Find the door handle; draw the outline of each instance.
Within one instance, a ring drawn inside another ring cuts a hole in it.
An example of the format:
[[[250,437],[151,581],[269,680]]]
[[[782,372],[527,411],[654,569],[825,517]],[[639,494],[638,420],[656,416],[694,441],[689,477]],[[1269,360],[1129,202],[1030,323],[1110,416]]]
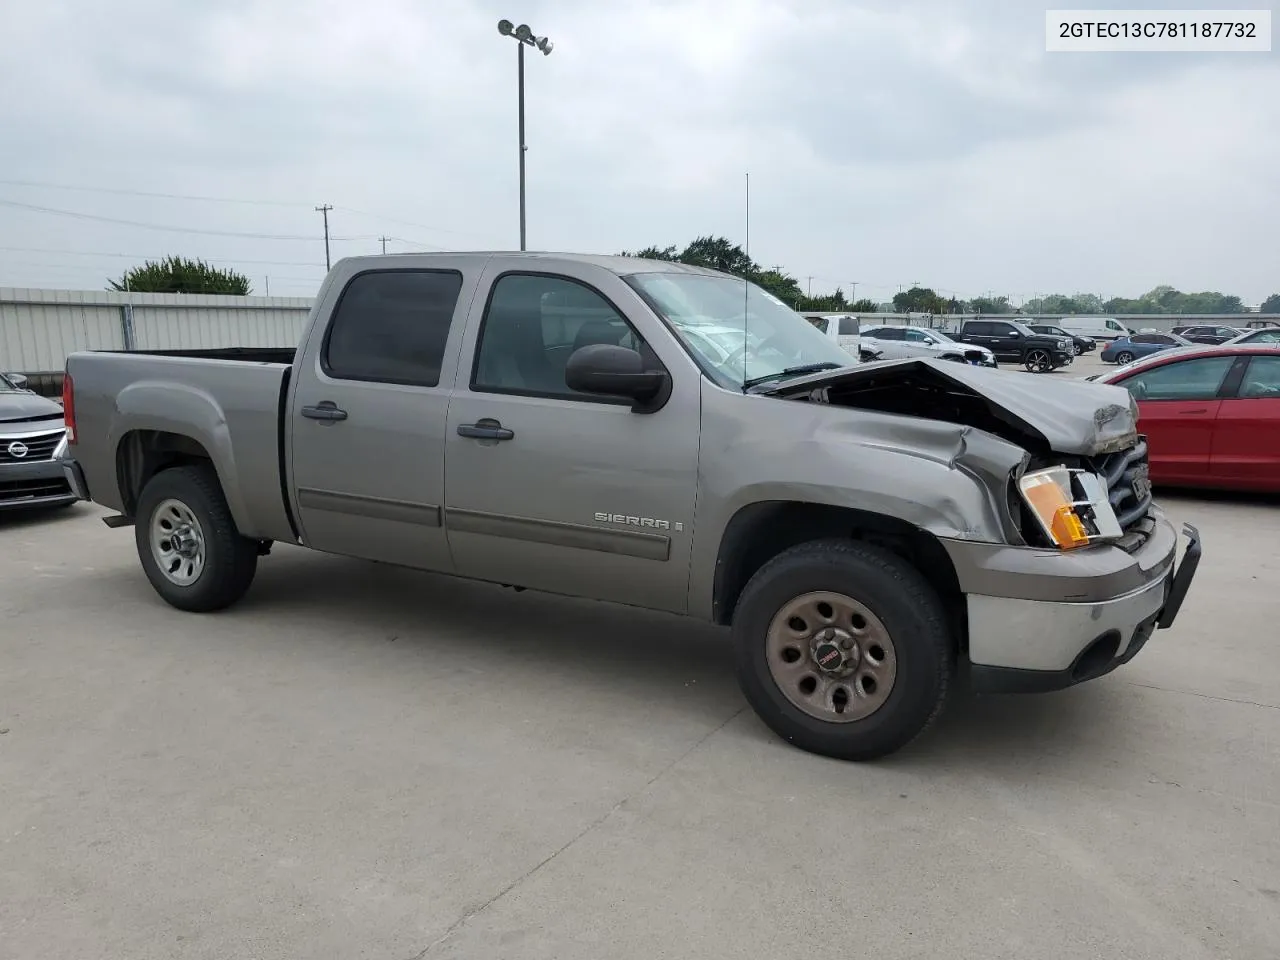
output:
[[[1181,413],[1188,414],[1203,414],[1208,412],[1207,408],[1197,408],[1195,409],[1185,410]]]
[[[495,440],[502,441],[514,439],[514,432],[510,429],[502,427],[499,421],[489,418],[484,418],[474,424],[460,424],[457,428],[458,435],[469,438]]]
[[[348,412],[339,408],[331,401],[323,401],[315,406],[303,406],[300,411],[301,415],[306,418],[321,421],[330,422],[347,420]]]

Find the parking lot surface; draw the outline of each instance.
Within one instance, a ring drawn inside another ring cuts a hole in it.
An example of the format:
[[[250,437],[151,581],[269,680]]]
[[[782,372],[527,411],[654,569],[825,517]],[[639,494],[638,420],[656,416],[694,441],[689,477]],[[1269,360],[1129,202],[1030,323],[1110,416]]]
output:
[[[1252,500],[1165,498],[1173,517],[1200,525],[1206,558],[1179,622],[1118,673],[1067,692],[1027,698],[957,698],[935,729],[890,760],[859,766],[806,755],[776,740],[750,712],[736,689],[727,637],[715,628],[633,610],[541,596],[277,547],[243,604],[221,615],[184,615],[160,602],[138,568],[130,530],[109,531],[89,504],[41,518],[0,520],[0,957],[47,960],[102,958],[371,958],[834,957],[1117,958],[1273,960],[1280,952],[1280,553],[1273,538],[1280,505]]]

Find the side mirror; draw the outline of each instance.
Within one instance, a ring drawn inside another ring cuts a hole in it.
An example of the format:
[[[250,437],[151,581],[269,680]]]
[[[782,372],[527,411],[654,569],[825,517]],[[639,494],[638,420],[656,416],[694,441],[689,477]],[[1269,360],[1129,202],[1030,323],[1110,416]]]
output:
[[[28,381],[26,376],[18,373],[8,373],[3,376],[8,380],[16,387],[20,389],[26,389],[26,385]]]
[[[654,412],[664,404],[670,393],[670,375],[663,370],[645,370],[643,357],[636,351],[618,345],[595,344],[582,347],[571,354],[565,366],[565,382],[570,388],[582,392],[631,399],[634,412]]]

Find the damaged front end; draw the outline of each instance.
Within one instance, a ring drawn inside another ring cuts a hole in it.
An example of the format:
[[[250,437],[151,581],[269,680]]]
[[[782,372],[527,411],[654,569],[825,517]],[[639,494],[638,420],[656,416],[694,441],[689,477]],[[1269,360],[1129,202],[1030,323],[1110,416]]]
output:
[[[756,388],[753,392],[804,402],[840,406],[956,424],[989,433],[1019,447],[1026,454],[1007,476],[1007,513],[1023,545],[1070,550],[1096,543],[1111,543],[1131,552],[1142,544],[1154,527],[1146,442],[1137,432],[1137,406],[1123,388],[1078,381],[1056,381],[924,358],[916,358],[814,374]]]

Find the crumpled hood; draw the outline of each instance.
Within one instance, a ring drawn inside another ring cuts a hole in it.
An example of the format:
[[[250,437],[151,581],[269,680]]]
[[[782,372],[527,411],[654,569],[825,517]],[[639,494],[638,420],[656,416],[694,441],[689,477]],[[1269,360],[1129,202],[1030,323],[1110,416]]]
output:
[[[59,404],[47,398],[31,393],[7,391],[0,391],[0,423],[17,420],[28,420],[45,417],[63,417],[63,409]]]
[[[930,358],[911,358],[891,361],[879,361],[807,375],[758,388],[753,391],[790,399],[805,397],[827,403],[829,391],[857,391],[859,385],[893,390],[895,379],[902,379],[901,390],[921,389],[921,384],[938,385],[983,399],[991,413],[1014,428],[1031,434],[1037,443],[1059,453],[1092,456],[1122,449],[1137,441],[1137,409],[1128,391],[1121,387],[1070,379],[1059,375],[1004,371]],[[858,406],[845,400],[842,405]]]

